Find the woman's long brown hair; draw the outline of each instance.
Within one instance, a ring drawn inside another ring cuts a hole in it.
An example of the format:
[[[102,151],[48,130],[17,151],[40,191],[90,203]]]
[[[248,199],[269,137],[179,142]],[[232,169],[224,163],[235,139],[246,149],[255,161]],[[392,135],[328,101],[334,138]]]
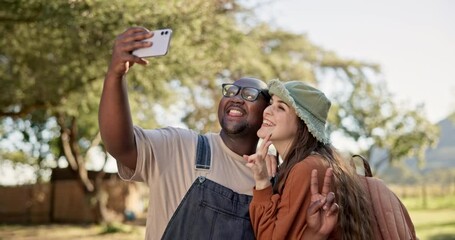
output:
[[[353,167],[347,164],[330,144],[324,144],[318,141],[309,131],[305,123],[300,119],[300,121],[295,138],[282,164],[280,165],[277,176],[278,181],[275,183],[273,188],[275,193],[281,193],[283,189],[287,177],[293,166],[312,154],[317,154],[327,161],[333,170],[336,200],[340,207],[337,232],[343,240],[354,239],[364,240],[367,239],[375,239],[371,222],[366,219],[373,219],[371,204],[367,201],[365,191],[359,178]]]

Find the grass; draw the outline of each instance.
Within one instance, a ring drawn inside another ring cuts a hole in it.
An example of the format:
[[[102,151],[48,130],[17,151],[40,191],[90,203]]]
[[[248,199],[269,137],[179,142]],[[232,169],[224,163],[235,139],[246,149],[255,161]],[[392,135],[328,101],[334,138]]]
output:
[[[417,236],[422,240],[455,240],[455,209],[432,209],[428,210],[409,210],[410,214],[416,229]]]
[[[414,197],[400,198],[408,210],[415,226],[417,235],[421,240],[455,240],[455,195],[451,194],[448,194],[444,196],[431,196],[425,201],[420,197]]]
[[[51,224],[49,225],[0,225],[0,240],[12,239],[23,240],[34,240],[43,239],[56,240],[58,239],[73,240],[79,239],[84,240],[101,240],[105,239],[114,240],[127,240],[144,239],[145,233],[145,226],[117,224],[113,225],[69,225]],[[410,209],[409,212],[416,228],[417,235],[420,240],[455,240],[455,209],[428,209],[424,210],[420,209]]]
[[[39,240],[43,239],[50,240],[58,240],[62,239],[69,240],[102,240],[106,239],[113,240],[131,240],[144,239],[145,233],[145,226],[127,225],[120,224],[110,225],[83,225],[61,224],[49,224],[47,225],[0,225],[0,240],[12,239],[15,240]]]
[[[401,198],[401,199],[403,203],[407,208],[407,209],[414,210],[427,209],[431,210],[444,209],[455,209],[455,195],[449,195],[447,196],[435,196],[428,198],[425,202],[422,198],[418,197]]]
[[[101,240],[105,239],[114,240],[129,240],[144,239],[145,233],[145,227],[137,225],[116,224],[104,225],[77,225],[55,224],[47,225],[0,225],[0,240],[12,239],[16,240],[33,240],[44,239],[55,240],[59,239],[72,240]],[[427,206],[423,209],[423,203],[422,199],[417,197],[401,198],[402,201],[407,208],[415,225],[417,234],[420,240],[455,240],[455,195],[448,195],[446,196],[435,196],[431,197],[426,201]]]

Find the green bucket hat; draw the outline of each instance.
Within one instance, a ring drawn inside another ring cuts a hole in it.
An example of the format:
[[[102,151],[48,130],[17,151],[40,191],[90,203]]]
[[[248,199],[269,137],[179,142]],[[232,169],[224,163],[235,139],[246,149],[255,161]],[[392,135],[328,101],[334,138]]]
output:
[[[325,127],[328,113],[331,103],[324,93],[313,87],[300,81],[296,81],[282,82],[278,80],[272,80],[269,84],[269,91],[270,95],[275,95],[286,103],[294,108],[298,117],[304,121],[312,135],[320,142],[326,144],[330,143],[330,139]]]

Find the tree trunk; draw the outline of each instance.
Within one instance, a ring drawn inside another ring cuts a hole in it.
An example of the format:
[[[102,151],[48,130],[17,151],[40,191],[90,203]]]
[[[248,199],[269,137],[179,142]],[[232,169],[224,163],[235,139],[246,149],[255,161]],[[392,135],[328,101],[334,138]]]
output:
[[[65,157],[69,164],[71,170],[72,170],[77,174],[79,183],[80,183],[86,194],[86,199],[95,199],[94,203],[89,200],[92,204],[94,217],[97,223],[105,222],[110,220],[107,214],[107,203],[108,195],[102,188],[103,178],[105,174],[104,169],[107,159],[104,159],[104,162],[102,170],[96,175],[95,179],[91,180],[88,175],[88,171],[85,166],[85,158],[81,153],[77,140],[78,131],[77,128],[77,120],[75,117],[71,117],[70,123],[68,127],[66,125],[65,116],[60,113],[57,121],[60,127],[62,148]],[[87,152],[101,143],[101,137],[99,131],[92,141],[90,146]]]
[[[427,194],[426,184],[424,180],[423,181],[421,187],[422,185],[422,205],[423,209],[427,209],[428,205],[427,198],[428,197]]]

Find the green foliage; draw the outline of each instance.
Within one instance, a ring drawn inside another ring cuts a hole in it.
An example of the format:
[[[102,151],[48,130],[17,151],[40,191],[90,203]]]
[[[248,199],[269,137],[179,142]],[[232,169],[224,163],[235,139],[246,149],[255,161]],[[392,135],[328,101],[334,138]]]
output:
[[[300,80],[316,84],[327,75],[336,76],[330,79],[342,94],[334,106],[330,121],[337,127],[356,140],[367,139],[371,144],[391,149],[395,160],[411,152],[421,153],[423,148],[432,144],[435,131],[418,112],[410,112],[396,108],[385,89],[369,80],[381,72],[377,65],[342,58],[313,44],[305,35],[292,33],[258,22],[256,18],[236,0],[218,1],[195,0],[191,1],[176,0],[130,1],[78,0],[46,1],[41,0],[0,1],[0,81],[1,85],[0,104],[0,118],[15,122],[8,124],[28,123],[27,127],[21,130],[14,128],[0,130],[3,138],[18,131],[22,134],[24,142],[30,142],[29,131],[33,132],[35,136],[51,136],[51,138],[37,138],[42,150],[38,155],[24,151],[8,155],[9,159],[19,159],[20,154],[25,153],[38,162],[51,154],[55,158],[65,156],[74,170],[83,168],[86,154],[91,147],[98,145],[98,134],[97,111],[104,75],[108,66],[114,38],[130,26],[143,26],[149,29],[169,27],[175,30],[167,57],[151,58],[148,67],[134,66],[128,74],[129,97],[135,123],[148,128],[158,127],[168,122],[166,117],[178,117],[189,127],[198,131],[219,130],[216,112],[216,103],[220,96],[220,81],[231,81],[242,76],[252,76],[267,80],[278,78],[284,80]],[[176,109],[184,113],[180,116],[173,116],[171,110]],[[164,119],[159,119],[162,114],[156,111],[157,107],[165,110]]]
[[[424,110],[422,106],[411,109],[400,106],[393,101],[393,97],[387,90],[386,86],[379,81],[375,82],[368,69],[360,68],[355,69],[349,68],[343,68],[339,78],[345,81],[348,87],[342,92],[340,91],[336,97],[336,102],[330,118],[334,124],[334,129],[339,130],[347,137],[363,144],[361,155],[371,157],[371,151],[375,148],[385,149],[388,153],[387,158],[375,164],[374,168],[376,168],[387,160],[390,162],[398,162],[408,157],[416,157],[422,166],[424,164],[425,152],[428,148],[435,145],[439,136],[439,128],[428,120],[424,115]]]

